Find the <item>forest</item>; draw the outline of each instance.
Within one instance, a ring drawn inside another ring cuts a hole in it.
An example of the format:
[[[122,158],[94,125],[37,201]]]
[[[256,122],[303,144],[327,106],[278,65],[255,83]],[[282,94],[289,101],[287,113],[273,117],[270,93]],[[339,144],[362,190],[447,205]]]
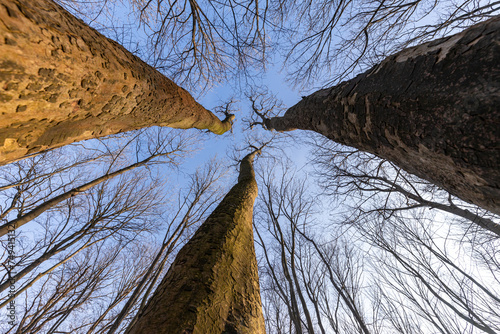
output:
[[[450,334],[500,333],[500,1],[468,0],[265,0],[0,0],[0,333],[191,333]]]

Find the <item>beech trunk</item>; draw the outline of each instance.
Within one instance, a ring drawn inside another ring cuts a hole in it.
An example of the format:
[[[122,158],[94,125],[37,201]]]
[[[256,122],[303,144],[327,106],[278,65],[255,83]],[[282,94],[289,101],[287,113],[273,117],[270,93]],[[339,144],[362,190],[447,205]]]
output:
[[[179,334],[234,333],[261,334],[265,332],[259,288],[257,265],[254,246],[252,223],[253,205],[258,191],[252,164],[255,152],[243,158],[240,168],[240,175],[237,183],[197,231],[193,237],[179,252],[171,267],[142,312],[138,315],[137,320],[127,332],[129,334],[150,333],[155,334]]]
[[[178,128],[190,128],[207,129],[220,135],[230,128],[231,116],[221,122],[217,117],[197,103],[189,93],[129,52],[117,43],[105,37],[50,0],[0,0],[0,165],[22,158],[26,155],[78,141],[156,125]]]
[[[284,116],[264,120],[265,128],[280,131],[288,131],[296,129],[312,130],[324,135],[334,141],[366,151],[393,162],[404,169],[443,188],[461,199],[500,214],[500,16],[471,27],[455,35],[406,49],[387,58],[372,69],[334,87],[315,92],[287,110]]]

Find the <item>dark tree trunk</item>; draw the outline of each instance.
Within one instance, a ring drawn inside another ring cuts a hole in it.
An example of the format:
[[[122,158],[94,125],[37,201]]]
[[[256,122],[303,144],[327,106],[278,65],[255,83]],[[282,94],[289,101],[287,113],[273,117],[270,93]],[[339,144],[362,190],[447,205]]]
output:
[[[50,0],[0,0],[0,165],[32,153],[78,141],[155,125],[179,128],[192,128],[207,129],[220,135],[231,127],[228,119],[222,122],[193,99],[190,94],[115,42],[103,36]]]
[[[311,130],[322,134],[334,141],[366,151],[393,162],[404,169],[443,188],[456,196],[500,215],[500,18],[497,17],[469,28],[458,34],[406,49],[389,57],[370,70],[332,88],[320,90],[305,98],[287,111],[284,116],[264,120],[265,128],[280,131],[298,129]]]
[[[179,252],[173,264],[142,312],[138,315],[137,320],[127,332],[131,334],[148,333],[154,334],[209,333],[243,333],[254,334],[265,333],[259,288],[258,276],[253,237],[252,220],[253,205],[258,192],[252,165],[254,152],[244,158],[241,164],[238,182],[198,230],[193,237]]]

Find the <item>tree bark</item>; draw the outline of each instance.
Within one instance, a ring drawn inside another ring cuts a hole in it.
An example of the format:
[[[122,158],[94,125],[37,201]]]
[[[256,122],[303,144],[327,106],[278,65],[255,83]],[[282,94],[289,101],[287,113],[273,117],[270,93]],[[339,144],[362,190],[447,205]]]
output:
[[[223,122],[195,101],[189,93],[129,52],[117,43],[105,37],[70,14],[51,0],[0,0],[0,164],[11,162],[33,153],[78,141],[156,125],[177,128],[190,128],[207,129],[217,134],[221,134],[230,129],[233,116],[228,116]]]
[[[334,141],[366,151],[393,162],[404,169],[443,188],[461,199],[500,214],[500,16],[469,28],[458,34],[406,49],[387,58],[372,69],[334,87],[317,91],[287,110],[284,116],[264,119],[265,128],[280,131],[288,131],[296,129],[311,130],[324,135]]]
[[[213,333],[245,333],[252,334],[265,333],[264,321],[262,311],[253,236],[252,221],[253,204],[258,191],[252,164],[255,152],[246,156],[241,163],[238,182],[197,231],[193,237],[179,252],[173,264],[142,312],[138,315],[137,320],[128,330],[128,334],[147,333],[159,334],[164,333],[174,334],[189,333],[198,334]]]

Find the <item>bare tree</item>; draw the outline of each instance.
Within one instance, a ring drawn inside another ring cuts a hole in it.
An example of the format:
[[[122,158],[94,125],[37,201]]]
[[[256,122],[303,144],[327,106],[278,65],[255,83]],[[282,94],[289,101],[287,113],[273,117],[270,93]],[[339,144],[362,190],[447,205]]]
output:
[[[142,50],[137,50],[146,61],[173,79],[196,89],[213,87],[215,84],[242,74],[246,77],[251,76],[252,70],[263,69],[273,44],[269,38],[268,30],[272,30],[281,25],[280,21],[270,19],[271,13],[269,3],[243,0],[229,1],[196,1],[130,0],[121,5],[115,1],[96,1],[89,4],[85,1],[59,0],[58,2],[77,16],[83,18],[93,26],[112,38],[124,38],[122,31],[129,27],[122,27],[124,23],[142,31],[147,37],[145,43],[141,44]],[[112,20],[117,10],[130,12],[132,20],[117,23]]]
[[[306,332],[311,333],[332,331],[336,333],[371,333],[360,296],[360,290],[362,269],[353,248],[348,247],[340,237],[325,239],[314,235],[313,219],[315,202],[307,192],[306,182],[291,172],[289,167],[282,167],[274,171],[272,167],[264,173],[262,180],[264,188],[257,205],[255,221],[259,245],[263,254],[262,272],[264,281],[263,288],[266,305],[267,298],[274,299],[276,294],[286,308],[291,327],[283,331],[298,333]],[[274,317],[273,313],[278,311],[274,302],[266,315],[268,319]],[[270,332],[274,332],[274,328],[270,328]]]
[[[125,173],[120,173],[99,183],[82,193],[74,193],[71,197],[49,206],[39,215],[33,219],[29,229],[22,227],[16,231],[16,250],[14,259],[9,259],[8,240],[2,240],[2,268],[0,272],[0,286],[4,293],[0,301],[2,307],[25,295],[28,301],[40,286],[52,287],[52,279],[58,272],[78,259],[80,255],[103,244],[110,247],[115,243],[121,244],[120,252],[126,244],[143,241],[159,224],[158,213],[165,197],[163,189],[165,181],[157,178],[155,169],[163,165],[163,172],[174,166],[192,149],[192,135],[158,128],[154,131],[118,136],[99,142],[90,143],[79,152],[75,147],[56,150],[3,167],[1,175],[5,182],[0,195],[6,204],[2,206],[2,220],[10,220],[43,205],[49,196],[58,196],[100,174],[110,175],[130,164],[130,159],[139,159],[159,153],[158,149],[172,152],[166,161],[151,159],[140,169],[130,169]],[[116,291],[115,306],[125,299],[135,284],[128,280],[121,285],[125,292]],[[124,256],[113,259],[113,270],[120,270],[120,260],[125,265]],[[9,288],[15,283],[15,293],[5,294],[5,289]],[[137,275],[143,276],[142,269],[138,268]],[[142,260],[142,266],[147,265],[147,261]],[[97,255],[96,261],[101,261]]]
[[[12,280],[19,282],[27,275],[38,268],[43,268],[42,264],[59,254],[64,253],[52,267],[39,273],[27,283],[17,288],[16,293],[1,303],[0,307],[5,306],[8,302],[22,293],[38,280],[72,258],[80,252],[112,236],[122,238],[129,232],[135,230],[147,230],[146,225],[140,224],[142,215],[145,219],[156,204],[151,199],[161,197],[158,190],[160,184],[151,184],[144,186],[145,177],[136,173],[131,177],[125,177],[118,181],[115,185],[103,184],[87,197],[88,202],[85,206],[89,211],[83,225],[82,220],[73,215],[80,212],[71,201],[66,203],[68,214],[62,219],[64,223],[57,226],[55,231],[47,231],[45,238],[36,248],[37,257],[33,259],[33,254],[23,254],[23,259],[16,264],[16,274],[2,281],[0,285],[0,293],[8,288]],[[52,220],[57,219],[53,216],[49,217]],[[35,253],[34,249],[29,253]]]
[[[467,327],[486,332],[496,332],[495,321],[499,315],[488,306],[495,308],[499,298],[490,287],[498,284],[499,263],[490,254],[495,254],[498,247],[498,217],[455,198],[445,191],[426,181],[408,174],[392,164],[369,154],[335,144],[323,138],[315,138],[314,160],[323,190],[348,207],[344,214],[347,223],[354,225],[362,234],[365,241],[384,250],[378,255],[371,249],[370,260],[377,275],[372,298],[379,297],[382,312],[395,317],[386,316],[400,333],[416,333],[431,330],[426,327],[419,327],[419,323],[427,322],[432,330],[444,333],[461,332]],[[446,223],[436,217],[444,215]],[[457,248],[469,250],[456,252]],[[482,273],[477,276],[475,269]]]
[[[271,3],[255,1],[222,1],[214,2],[194,1],[130,0],[120,9],[132,12],[134,21],[126,21],[125,25],[142,27],[149,40],[142,47],[149,62],[173,77],[189,85],[212,85],[242,70],[251,83],[254,70],[265,69],[266,62],[278,53],[285,55],[284,70],[289,73],[288,78],[301,87],[326,82],[332,83],[373,65],[384,57],[405,47],[437,38],[494,16],[500,9],[498,1],[487,3],[471,0],[456,2],[437,0],[420,0],[408,2],[391,0],[381,2],[365,1],[280,1]],[[103,31],[109,31],[111,36],[120,36],[124,23],[116,24],[113,20],[118,2],[109,0],[92,2],[93,6],[85,1],[73,0],[60,0],[59,2]]]
[[[157,282],[164,272],[164,269],[179,244],[185,239],[187,233],[193,225],[202,221],[205,217],[212,206],[220,201],[221,197],[220,189],[213,187],[222,175],[220,165],[212,162],[202,170],[198,170],[195,174],[190,177],[190,181],[187,193],[183,197],[179,198],[178,209],[172,216],[163,240],[154,258],[149,265],[147,271],[143,276],[117,317],[115,321],[110,328],[108,333],[114,333],[120,326],[124,322],[125,318],[132,310],[137,309],[136,315],[129,323],[134,323],[137,318],[137,314],[141,313],[151,293]]]
[[[126,259],[125,252],[132,253],[133,249],[126,249],[123,245],[109,246],[99,244],[86,250],[71,261],[63,264],[58,271],[52,272],[30,291],[26,296],[24,304],[17,302],[17,309],[20,314],[18,326],[5,331],[5,333],[31,333],[44,332],[48,333],[67,332],[82,332],[87,328],[100,325],[98,316],[95,324],[87,318],[83,321],[78,315],[78,311],[95,309],[101,306],[105,309],[120,300],[125,298],[141,273],[142,267],[139,262],[133,263]],[[125,268],[129,269],[127,275],[122,275]],[[110,287],[114,288],[111,293],[107,291]],[[70,321],[76,319],[80,320],[77,322]]]
[[[289,175],[263,177],[264,191],[254,220],[259,244],[265,316],[269,333],[393,333],[498,331],[498,296],[493,288],[499,281],[498,241],[490,232],[500,235],[495,217],[444,192],[438,186],[465,200],[499,213],[497,134],[498,116],[498,17],[457,34],[401,51],[354,79],[305,98],[282,117],[268,117],[279,104],[249,96],[256,118],[249,121],[281,132],[297,128],[318,131],[334,141],[356,147],[326,160],[325,188],[349,203],[347,224],[338,224],[331,234],[315,229],[314,211],[316,199],[307,196],[303,180],[290,181]],[[49,170],[43,154],[7,167],[11,172],[0,187],[6,199],[0,213],[4,230],[33,221],[44,231],[43,238],[23,245],[17,259],[18,274],[4,273],[0,290],[8,287],[7,277],[23,283],[15,296],[26,295],[20,325],[9,332],[103,332],[156,330],[168,319],[180,320],[190,331],[193,313],[212,319],[216,330],[197,325],[203,331],[264,331],[249,217],[256,194],[255,180],[248,182],[246,174],[253,174],[252,156],[242,161],[239,181],[165,272],[179,246],[219,197],[209,189],[215,174],[194,178],[168,220],[158,213],[157,178],[151,179],[154,160],[167,154],[150,138],[138,143],[126,160],[123,153],[133,145],[117,146],[67,164],[54,163]],[[83,24],[49,0],[1,0],[0,17],[4,23],[0,48],[2,67],[0,75],[5,129],[0,136],[1,158],[10,161],[75,141],[152,125],[207,128],[217,134],[229,130],[234,117],[227,111],[223,122],[201,107],[184,91],[124,49]],[[498,12],[498,2],[463,1],[435,23],[404,30],[443,4],[439,1],[362,1],[361,5],[349,1],[297,2],[218,1],[129,1],[133,11],[148,35],[148,63],[180,80],[203,85],[265,62],[269,46],[268,29],[292,37],[287,60],[299,64],[296,80],[312,79],[332,64],[336,70],[333,81],[379,60],[388,53],[480,21]],[[437,209],[467,220],[488,231],[465,234],[451,226],[445,235],[422,208]],[[229,219],[227,214],[243,196],[245,219]],[[86,166],[102,166],[102,160],[107,162],[102,174],[82,177]],[[161,221],[167,224],[163,240],[149,236]],[[467,246],[471,255],[455,258],[454,250]],[[344,37],[338,47],[331,48],[338,28]],[[94,314],[92,320],[79,319],[78,312]],[[154,246],[135,248],[149,237]],[[242,232],[238,237],[223,235],[230,229]],[[357,149],[379,155],[385,161],[360,153]],[[344,63],[336,50],[349,50]],[[13,300],[11,295],[0,300],[1,306]],[[244,182],[252,184],[235,196]],[[227,264],[234,255],[237,269]],[[225,262],[211,261],[220,253]],[[62,0],[67,7],[78,3]],[[214,307],[220,300],[227,308]],[[479,267],[488,274],[481,278]],[[104,11],[112,1],[102,3]]]
[[[393,325],[397,323],[407,329],[400,332],[409,332],[420,326],[422,331],[429,330],[444,333],[462,332],[466,329],[475,332],[495,333],[499,330],[498,325],[500,317],[498,311],[499,295],[493,287],[498,284],[494,276],[485,271],[477,272],[478,265],[470,261],[472,257],[460,249],[461,244],[450,237],[453,226],[445,223],[438,227],[427,224],[421,214],[403,219],[393,217],[383,220],[361,220],[355,225],[370,244],[378,248],[382,252],[376,252],[372,249],[372,266],[377,282],[373,285],[380,289],[382,307],[387,314],[398,308],[396,318],[392,320]],[[495,245],[499,242],[489,241]],[[494,272],[498,273],[498,266]]]
[[[48,210],[56,206],[60,203],[73,197],[83,193],[99,184],[136,168],[146,166],[150,163],[161,162],[161,158],[165,158],[167,162],[172,163],[175,159],[176,155],[182,154],[187,148],[190,140],[186,136],[183,140],[181,135],[177,140],[170,133],[164,134],[158,133],[158,137],[155,142],[152,137],[150,142],[147,144],[146,153],[146,157],[142,158],[137,154],[138,161],[127,166],[114,170],[115,163],[111,164],[105,174],[69,190],[65,191],[60,194],[42,202],[27,212],[19,212],[17,217],[0,226],[0,236],[7,234],[9,230],[18,228],[31,221]],[[127,144],[119,152],[129,145]]]
[[[294,83],[304,88],[313,83],[316,87],[325,83],[329,85],[335,84],[357,72],[363,71],[381,61],[387,56],[409,46],[435,39],[498,15],[500,8],[499,1],[482,2],[473,0],[457,1],[426,0],[406,1],[392,0],[380,1],[288,1],[282,4],[288,15],[283,27],[289,31],[287,42],[282,47],[287,48],[285,67]],[[299,20],[293,18],[299,16]]]
[[[319,197],[308,192],[307,183],[287,168],[271,168],[263,174],[263,190],[257,203],[254,221],[256,228],[265,318],[270,333],[302,332],[337,333],[426,333],[430,332],[451,333],[495,333],[499,330],[498,297],[497,293],[499,265],[490,255],[498,253],[498,237],[464,242],[464,230],[450,219],[449,212],[441,218],[436,211],[426,212],[425,207],[397,210],[398,201],[391,198],[381,204],[380,198],[372,199],[380,205],[385,204],[386,212],[375,211],[368,213],[355,207],[357,203],[344,200],[348,205],[338,209],[343,211],[346,222],[325,223],[325,213],[314,209]],[[362,199],[373,198],[371,189],[360,188],[358,192],[347,192],[348,196],[358,196]],[[356,184],[354,180],[342,175],[338,184]],[[378,166],[379,159],[372,157],[373,166]],[[392,205],[396,205],[395,213],[391,214]],[[312,321],[312,329],[308,324],[308,316]],[[469,230],[465,235],[473,239]],[[300,294],[307,301],[302,304]],[[379,175],[385,174],[379,169]],[[360,182],[365,187],[370,185]]]
[[[392,162],[380,159],[368,153],[342,146],[319,136],[313,136],[313,150],[311,155],[320,184],[325,193],[349,205],[353,212],[359,211],[367,215],[375,213],[387,217],[404,215],[405,211],[423,208],[434,209],[454,215],[460,223],[470,229],[470,224],[474,224],[473,230],[482,229],[500,236],[500,225],[497,221],[498,217],[486,211],[455,198],[450,194],[429,182],[407,173],[396,166]]]
[[[239,72],[249,73],[251,68],[263,66],[266,59],[269,41],[265,30],[269,26],[267,14],[268,5],[257,1],[249,1],[243,0],[210,2],[187,0],[179,2],[132,0],[131,4],[134,8],[140,22],[147,26],[149,38],[148,43],[154,65],[172,74],[173,78],[189,83],[201,82],[210,85]]]

